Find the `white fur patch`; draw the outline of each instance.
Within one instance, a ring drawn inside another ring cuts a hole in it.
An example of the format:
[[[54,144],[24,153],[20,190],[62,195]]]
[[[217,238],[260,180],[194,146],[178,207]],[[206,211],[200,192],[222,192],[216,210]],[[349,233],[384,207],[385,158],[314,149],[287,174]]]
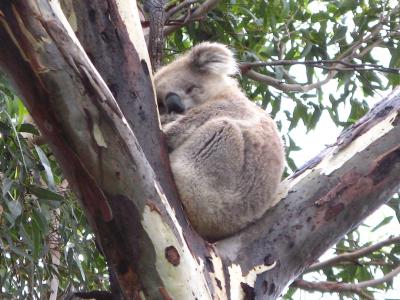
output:
[[[231,51],[224,45],[216,43],[202,42],[204,43],[199,44],[192,49],[190,53],[190,60],[194,67],[198,68],[201,72],[209,72],[217,74],[235,75],[238,71],[238,67],[236,62],[232,51]]]

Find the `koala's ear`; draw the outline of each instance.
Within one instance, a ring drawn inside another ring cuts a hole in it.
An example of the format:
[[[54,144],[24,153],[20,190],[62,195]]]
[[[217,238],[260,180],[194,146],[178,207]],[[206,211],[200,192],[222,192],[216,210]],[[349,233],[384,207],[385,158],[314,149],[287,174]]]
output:
[[[238,67],[233,54],[224,44],[204,42],[193,47],[189,53],[189,59],[190,63],[194,70],[201,72],[208,72],[218,74],[233,75],[238,72]]]

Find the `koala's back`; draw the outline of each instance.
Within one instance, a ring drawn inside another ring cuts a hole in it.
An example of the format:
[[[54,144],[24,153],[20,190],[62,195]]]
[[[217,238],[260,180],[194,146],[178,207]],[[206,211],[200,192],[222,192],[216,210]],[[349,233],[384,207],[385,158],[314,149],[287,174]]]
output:
[[[172,168],[181,198],[191,222],[199,233],[207,238],[215,240],[232,234],[243,228],[260,217],[267,209],[273,205],[273,197],[280,181],[283,167],[283,148],[274,123],[271,118],[242,95],[233,93],[227,100],[223,98],[208,102],[191,110],[178,121],[182,123],[189,122],[192,126],[187,129],[187,137],[170,155]]]

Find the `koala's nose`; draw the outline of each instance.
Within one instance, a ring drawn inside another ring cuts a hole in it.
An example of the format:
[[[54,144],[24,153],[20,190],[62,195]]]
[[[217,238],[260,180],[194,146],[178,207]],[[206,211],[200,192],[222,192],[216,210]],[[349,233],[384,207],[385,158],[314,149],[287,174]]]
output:
[[[172,92],[168,93],[165,100],[167,108],[168,113],[174,112],[179,113],[183,113],[185,110],[185,108],[180,97],[175,93]]]

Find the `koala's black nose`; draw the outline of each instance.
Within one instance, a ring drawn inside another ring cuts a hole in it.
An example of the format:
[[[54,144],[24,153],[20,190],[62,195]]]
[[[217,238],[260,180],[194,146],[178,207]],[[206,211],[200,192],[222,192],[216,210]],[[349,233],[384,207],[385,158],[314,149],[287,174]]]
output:
[[[185,108],[183,104],[181,98],[175,93],[171,92],[169,93],[168,93],[165,100],[167,108],[168,113],[174,112],[179,113],[183,113],[185,110]]]

